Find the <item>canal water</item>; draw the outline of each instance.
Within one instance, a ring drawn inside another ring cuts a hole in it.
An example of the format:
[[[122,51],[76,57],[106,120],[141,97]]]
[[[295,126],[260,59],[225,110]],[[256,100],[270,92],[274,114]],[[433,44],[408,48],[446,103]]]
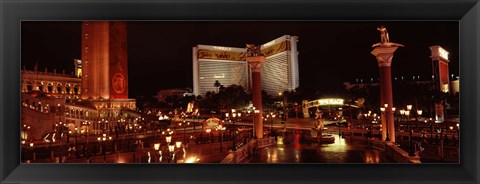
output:
[[[257,150],[254,158],[249,163],[396,163],[393,159],[386,155],[383,151],[370,148],[366,145],[366,139],[350,138],[341,138],[338,134],[334,134],[335,142],[331,144],[322,144],[314,142],[305,142],[299,133],[288,132],[283,140],[279,140],[277,145],[269,147],[261,148]]]

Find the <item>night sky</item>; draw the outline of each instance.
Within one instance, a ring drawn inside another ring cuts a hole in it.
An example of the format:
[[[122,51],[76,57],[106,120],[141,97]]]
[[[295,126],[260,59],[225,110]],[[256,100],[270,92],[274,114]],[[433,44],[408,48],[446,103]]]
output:
[[[450,73],[455,75],[459,74],[459,33],[458,22],[454,21],[447,22],[439,21],[430,22],[396,21],[374,22],[358,21],[354,22],[342,21],[323,22],[311,21],[304,22],[292,21],[287,22],[281,21],[268,22],[258,21],[242,22],[238,21],[222,22],[208,22],[204,21],[194,22],[159,22],[155,21],[143,22],[133,21],[127,23],[128,31],[129,98],[134,98],[138,96],[154,96],[159,89],[193,87],[192,76],[192,47],[198,44],[213,45],[244,48],[246,43],[262,44],[286,34],[299,36],[298,49],[299,53],[300,87],[313,89],[326,93],[334,93],[341,89],[342,82],[363,78],[365,80],[378,77],[378,68],[375,57],[370,54],[373,44],[380,41],[380,35],[376,28],[382,24],[388,29],[390,41],[402,44],[407,47],[397,49],[393,60],[392,69],[393,76],[419,76],[424,79],[432,76],[429,46],[439,45],[450,52]],[[66,73],[71,73],[74,69],[73,58],[81,59],[81,22],[22,22],[22,32],[21,65],[32,71],[37,61],[40,71],[44,71],[45,66],[51,72],[55,67],[58,73],[65,69]]]

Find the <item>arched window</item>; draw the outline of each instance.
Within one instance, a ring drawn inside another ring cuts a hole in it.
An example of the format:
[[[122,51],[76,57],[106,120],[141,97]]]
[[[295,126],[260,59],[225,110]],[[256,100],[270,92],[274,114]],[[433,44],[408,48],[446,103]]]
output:
[[[73,89],[75,94],[78,94],[79,92],[78,86],[76,85],[75,84]]]
[[[69,94],[70,94],[71,91],[70,86],[71,85],[66,85],[66,93]]]
[[[32,83],[30,82],[28,82],[26,88],[27,88],[27,92],[30,91],[32,91],[33,87]]]
[[[48,93],[52,93],[53,91],[53,86],[50,82],[47,86]]]

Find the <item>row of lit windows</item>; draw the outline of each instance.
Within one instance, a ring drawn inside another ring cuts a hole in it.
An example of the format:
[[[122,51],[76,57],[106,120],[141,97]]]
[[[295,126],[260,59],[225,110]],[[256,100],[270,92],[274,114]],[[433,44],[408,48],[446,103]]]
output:
[[[262,70],[262,76],[261,74],[262,82],[262,89],[266,91],[268,94],[273,95],[283,91],[291,89],[291,74],[290,70],[291,70],[290,64],[290,60],[288,56],[287,52],[283,52],[267,59],[267,62],[263,63]]]
[[[248,78],[248,67],[246,63],[227,62],[217,61],[199,61],[199,83],[198,81],[199,88],[199,92],[202,96],[207,92],[212,91],[216,91],[218,88],[214,86],[215,82],[218,81],[225,87],[233,84],[242,86],[246,88],[248,84],[247,80]]]

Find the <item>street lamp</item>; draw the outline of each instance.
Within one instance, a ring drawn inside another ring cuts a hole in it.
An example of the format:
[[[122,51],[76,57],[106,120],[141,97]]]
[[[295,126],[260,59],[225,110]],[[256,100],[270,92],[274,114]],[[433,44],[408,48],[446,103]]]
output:
[[[161,143],[154,143],[154,146],[155,154],[158,158],[158,162],[161,162],[161,151],[160,149]]]
[[[208,136],[209,137],[213,137],[211,134],[211,129],[209,128],[205,130],[207,134],[207,140],[208,142],[209,140]],[[213,138],[211,139],[213,140]],[[212,141],[212,142],[213,142],[214,141]]]
[[[255,109],[257,108],[253,107],[253,111],[252,120],[253,118],[252,127],[253,127],[252,130],[252,134],[254,139],[258,138],[256,137],[255,124],[255,118],[256,114],[257,114],[261,111],[257,110]]]
[[[103,137],[97,137],[98,142],[99,140],[99,144],[101,144],[102,148],[102,150],[104,158],[104,163],[106,163],[106,148],[105,144],[107,143],[104,143],[108,140],[107,139],[105,132],[102,136]],[[112,138],[110,135],[108,138],[109,142],[110,140],[111,142]]]
[[[390,141],[389,135],[388,124],[386,112],[385,113],[387,106],[388,108],[388,104],[384,104],[384,107],[380,107],[381,113],[385,115],[384,116],[386,124],[386,137],[385,141]]]
[[[25,123],[23,126],[23,138],[21,142],[23,143],[21,144],[25,144],[27,137],[27,132],[30,128],[30,126],[27,126]]]
[[[171,143],[172,137],[171,135],[167,135],[165,138],[167,143],[169,143],[167,144]]]
[[[220,131],[220,136],[219,134],[220,140],[220,151],[223,152],[222,141],[223,143],[223,131],[226,130],[226,127],[222,126],[223,125],[219,125],[215,128]]]
[[[407,111],[404,112],[406,117],[407,117],[407,121],[409,129],[409,156],[415,156],[415,154],[413,148],[413,141],[411,125],[410,118],[410,112],[412,108],[412,105],[407,105]]]
[[[417,109],[416,113],[417,112],[416,124],[416,128],[418,129],[418,125],[419,121],[420,118],[423,113],[424,112],[420,109]]]
[[[70,141],[70,136],[72,133],[72,131],[70,130],[66,133],[68,133],[67,136],[67,146],[70,146],[70,143],[69,145]]]
[[[271,113],[270,112],[271,122],[270,133],[273,137],[273,121],[275,117],[275,114]],[[267,119],[269,116],[270,115],[267,115]]]
[[[368,137],[369,139],[371,135],[372,137],[372,122],[370,118],[370,115],[366,113],[362,114],[364,115],[365,120],[363,123],[363,128],[367,129],[365,125],[365,121],[370,121],[369,122],[369,129],[368,127],[369,132],[368,135],[370,136]]]
[[[170,163],[170,159],[171,161],[174,155],[173,151],[174,152],[175,145],[173,144],[168,144],[169,155],[168,159],[168,163]]]
[[[180,141],[176,141],[174,145],[173,143],[170,148],[169,146],[169,149],[173,154],[172,158],[174,163],[177,163],[178,157],[176,153],[177,153],[180,148],[182,144],[182,142]],[[177,149],[176,151],[175,149],[176,147]],[[172,147],[173,149],[171,149]]]
[[[459,127],[459,123],[456,124],[457,128],[457,137],[459,141],[459,131],[460,131]]]
[[[393,107],[391,108],[392,112],[394,125],[393,126],[394,130],[396,130],[395,117],[396,119],[396,107]],[[398,118],[397,121],[398,123]]]
[[[78,128],[77,127],[73,128],[75,129],[75,149],[77,147],[77,143],[78,139],[77,138]]]
[[[237,131],[235,126],[235,122],[237,121],[236,117],[237,115],[239,119],[241,115],[241,113],[235,113],[235,109],[232,109],[233,125],[234,129],[233,127],[234,131],[233,132],[233,142],[232,142],[233,144],[232,151],[236,151],[236,133]]]
[[[171,144],[172,140],[172,137],[173,131],[171,131],[168,127],[165,138],[167,145],[169,153],[167,156],[167,160],[169,164],[170,162],[170,160],[174,157],[172,157],[174,146],[174,144]]]
[[[341,115],[339,114],[337,114],[337,117],[334,118],[337,120],[338,130],[340,131],[338,132],[339,138],[340,140],[341,132],[341,125],[340,127],[341,119],[340,120]],[[338,120],[337,118],[338,117]]]
[[[86,122],[82,122],[83,127],[84,126],[87,126],[86,135],[86,145],[84,149],[85,151],[85,153],[88,157],[87,152],[88,154],[88,148],[89,138],[88,140],[89,136],[88,138],[89,134],[89,130],[90,122],[88,121],[84,121]]]

